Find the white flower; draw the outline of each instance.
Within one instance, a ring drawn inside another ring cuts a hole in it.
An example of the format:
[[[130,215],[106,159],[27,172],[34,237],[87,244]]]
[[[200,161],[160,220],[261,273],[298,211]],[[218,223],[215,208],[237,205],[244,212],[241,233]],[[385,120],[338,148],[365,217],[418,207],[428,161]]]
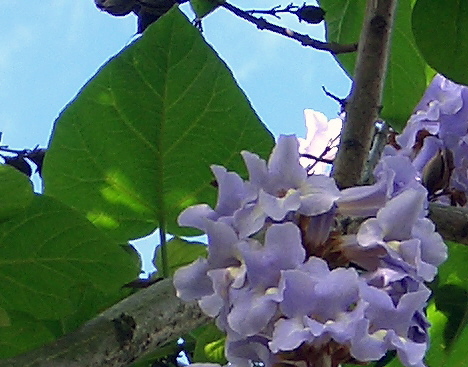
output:
[[[342,118],[337,118],[330,120],[322,113],[307,108],[304,112],[307,130],[307,134],[306,139],[298,138],[299,144],[299,152],[302,154],[308,154],[315,157],[319,157],[330,160],[334,159],[339,141],[339,135],[341,131],[342,123]],[[306,168],[314,164],[312,171],[315,174],[330,174],[331,165],[323,162],[317,162],[313,159],[305,157],[301,157],[300,164]],[[326,153],[322,156],[325,151]]]

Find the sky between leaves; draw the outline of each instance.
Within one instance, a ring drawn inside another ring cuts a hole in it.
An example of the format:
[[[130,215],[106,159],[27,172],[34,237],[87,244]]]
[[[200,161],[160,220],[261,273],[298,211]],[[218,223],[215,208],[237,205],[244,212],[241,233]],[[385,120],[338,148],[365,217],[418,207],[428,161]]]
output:
[[[44,0],[39,2],[8,1],[3,4],[0,18],[0,131],[4,133],[1,143],[16,149],[32,148],[38,145],[46,147],[54,119],[85,83],[106,61],[134,39],[136,28],[136,18],[132,15],[121,18],[113,17],[99,11],[92,0],[84,0],[73,2],[61,0]],[[219,8],[204,20],[203,25],[205,37],[228,65],[262,120],[276,136],[283,133],[294,133],[305,137],[303,110],[307,107],[323,112],[330,118],[336,117],[339,110],[338,104],[323,94],[322,85],[337,96],[346,97],[351,83],[329,54],[303,47],[296,42],[266,31],[259,31],[252,25]],[[294,15],[285,14],[280,21],[269,16],[269,20],[319,39],[323,39],[323,25],[300,24]],[[244,9],[267,9],[277,5],[285,6],[290,3],[271,0],[237,1],[233,4]],[[156,235],[147,240],[141,240],[138,246],[143,252],[145,259],[144,269],[151,269],[152,244],[159,242]],[[186,3],[182,8],[191,20],[194,16]],[[301,0],[294,5],[303,5]]]

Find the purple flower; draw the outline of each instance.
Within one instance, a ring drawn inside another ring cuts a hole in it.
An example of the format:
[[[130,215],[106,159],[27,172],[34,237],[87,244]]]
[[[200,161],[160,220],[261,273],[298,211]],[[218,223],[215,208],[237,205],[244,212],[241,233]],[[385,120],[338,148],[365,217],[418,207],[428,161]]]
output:
[[[384,156],[377,165],[374,171],[374,175],[376,180],[376,184],[365,186],[359,186],[346,189],[342,191],[341,196],[337,203],[340,213],[344,215],[365,216],[375,216],[378,210],[384,206],[387,201],[402,192],[409,189],[414,189],[426,193],[426,191],[418,180],[418,173],[408,158],[403,156]],[[423,215],[424,211],[420,213]]]
[[[351,354],[360,361],[369,361],[377,359],[383,356],[387,350],[396,350],[401,361],[406,367],[419,366],[424,366],[422,361],[427,349],[427,343],[412,341],[410,337],[415,316],[426,304],[430,291],[421,284],[418,290],[402,294],[396,304],[385,290],[367,286],[361,286],[361,295],[368,305],[365,311],[365,319],[357,326],[355,338],[351,341]]]
[[[311,216],[325,213],[331,209],[340,194],[333,179],[318,175],[309,176],[299,162],[298,142],[295,136],[280,136],[267,164],[266,162],[255,154],[245,151],[241,152],[249,172],[249,181],[245,182],[235,173],[228,172],[221,166],[212,166],[219,188],[218,202],[214,210],[205,204],[197,205],[186,209],[179,215],[179,224],[183,226],[190,226],[206,231],[206,219],[223,222],[233,227],[241,238],[245,238],[259,231],[263,226],[266,220],[275,221],[283,221],[289,213],[296,211],[301,214]]]
[[[330,210],[340,195],[334,180],[326,176],[316,175],[309,176],[299,162],[298,143],[295,136],[287,136],[281,135],[267,163],[256,155],[245,151],[242,153],[249,172],[249,182],[259,189],[259,199],[256,205],[267,216],[276,221],[283,220],[289,212],[296,211],[300,214],[311,216],[322,214]]]
[[[241,335],[249,336],[254,335],[263,329],[275,314],[277,309],[277,302],[282,298],[278,291],[278,285],[280,278],[281,270],[293,269],[303,263],[305,258],[305,251],[302,246],[299,229],[292,223],[274,224],[267,229],[265,236],[264,244],[252,239],[244,241],[239,244],[239,249],[245,262],[246,270],[246,282],[244,286],[239,288],[231,288],[230,292],[231,310],[228,317],[228,322],[231,328]]]
[[[425,281],[431,281],[437,272],[436,266],[440,265],[447,257],[447,249],[440,235],[436,233],[433,223],[420,215],[425,201],[425,195],[420,190],[408,189],[388,202],[385,207],[379,210],[376,217],[366,220],[361,226],[357,234],[357,243],[364,248],[383,247],[391,260],[386,260],[398,263],[408,269],[412,269],[416,276],[422,277]]]
[[[272,340],[269,345],[273,352],[293,350],[305,342],[314,345],[320,345],[332,339],[340,343],[345,343],[353,338],[355,331],[356,323],[364,317],[364,311],[367,303],[362,301],[360,294],[360,284],[364,282],[359,279],[357,272],[353,269],[338,268],[330,271],[326,262],[319,258],[311,257],[304,265],[297,269],[283,271],[281,287],[284,299],[280,302],[280,307],[283,317],[276,322]]]

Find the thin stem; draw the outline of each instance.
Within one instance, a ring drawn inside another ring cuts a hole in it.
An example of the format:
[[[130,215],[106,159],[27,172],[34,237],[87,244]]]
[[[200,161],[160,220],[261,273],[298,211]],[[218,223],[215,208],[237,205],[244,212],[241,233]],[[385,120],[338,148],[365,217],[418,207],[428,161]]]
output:
[[[306,153],[301,153],[300,156],[305,158],[312,159],[316,160],[316,161],[324,163],[331,164],[333,163],[333,159],[328,159],[324,158],[321,156],[316,156]]]
[[[346,107],[346,115],[341,136],[341,141],[334,164],[333,175],[339,187],[344,188],[354,186],[360,183],[364,165],[367,159],[371,143],[374,124],[380,114],[383,88],[387,67],[387,62],[390,51],[390,39],[397,0],[368,0],[363,28],[359,42],[353,86]]]
[[[351,44],[343,45],[335,43],[329,43],[320,41],[312,38],[307,35],[298,33],[286,28],[270,23],[264,19],[255,17],[245,11],[238,8],[231,4],[225,2],[220,5],[221,6],[238,16],[256,25],[259,30],[267,30],[282,35],[300,42],[304,46],[314,47],[315,49],[327,51],[333,54],[355,52],[357,49],[357,44]]]
[[[247,10],[246,12],[250,14],[261,14],[270,15],[274,16],[279,19],[280,17],[276,14],[281,13],[288,13],[295,14],[295,12],[298,8],[298,6],[294,6],[292,3],[281,9],[279,9],[281,5],[279,5],[268,10]]]
[[[160,243],[161,251],[162,277],[164,278],[168,278],[169,276],[169,272],[168,259],[167,250],[166,235],[165,224],[164,220],[160,220],[159,223],[159,231]]]

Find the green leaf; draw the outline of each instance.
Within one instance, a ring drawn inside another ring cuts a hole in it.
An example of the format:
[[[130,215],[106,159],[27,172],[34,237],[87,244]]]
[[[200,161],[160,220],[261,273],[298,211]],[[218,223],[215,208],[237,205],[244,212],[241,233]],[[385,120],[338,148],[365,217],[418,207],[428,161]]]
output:
[[[44,322],[38,320],[26,313],[10,310],[8,313],[10,320],[10,325],[6,326],[0,327],[0,358],[5,358],[12,357],[52,341],[56,338],[49,330]]]
[[[193,361],[191,362],[215,363],[223,365],[228,364],[224,354],[224,347],[226,339],[226,335],[216,327],[214,323],[210,323],[199,328],[195,331],[196,335],[196,344],[194,352]]]
[[[168,367],[170,366],[167,362],[168,357],[173,358],[171,357],[177,356],[180,352],[181,348],[176,339],[158,348],[153,352],[148,355],[145,355],[144,359],[140,360],[137,362],[131,365],[131,367],[151,367],[162,364]],[[162,363],[157,364],[158,360]]]
[[[428,0],[418,0],[413,10],[412,17],[412,26],[415,39],[418,47],[428,64],[445,76],[455,82],[462,84],[468,84],[468,70],[466,61],[468,58],[468,2],[464,1]]]
[[[33,198],[32,183],[25,175],[9,165],[0,165],[0,221],[1,221],[15,215],[14,214],[18,211],[23,209],[28,206]]]
[[[74,312],[60,320],[61,334],[63,335],[75,330],[84,323],[105,310],[130,294],[130,290],[126,288],[122,288],[109,294],[98,289],[91,283],[81,283],[83,284],[78,284],[69,290],[70,299],[74,307]]]
[[[448,243],[449,249],[449,255],[448,259],[440,268],[439,275],[433,286],[434,290],[433,300],[428,307],[428,316],[432,326],[430,330],[431,342],[431,346],[426,358],[428,366],[468,366],[468,361],[466,358],[466,346],[468,342],[468,330],[467,326],[468,318],[468,267],[466,266],[468,262],[468,247],[457,243]]]
[[[392,35],[392,43],[383,96],[383,109],[380,116],[397,130],[401,131],[417,103],[422,96],[430,79],[435,74],[427,65],[416,46],[411,28],[411,17],[412,5],[411,1],[399,1],[398,5],[395,23]],[[326,40],[341,43],[351,43],[358,42],[363,21],[366,0],[321,0],[320,4],[326,11]],[[354,72],[356,57],[356,53],[337,55],[337,59],[344,70],[351,76]]]
[[[219,6],[219,1],[217,0],[190,0],[190,4],[192,9],[198,18],[200,19],[204,17],[210,13],[214,10]]]
[[[207,257],[207,246],[204,244],[195,242],[191,242],[175,237],[166,243],[168,262],[168,276],[172,276],[178,268],[188,265],[200,257]],[[155,256],[155,265],[158,270],[162,269],[161,245],[157,249]]]
[[[94,287],[105,294],[119,293],[122,285],[137,277],[140,270],[139,261],[101,231],[75,211],[54,199],[46,196],[35,196],[30,206],[7,221],[0,223],[0,249],[2,256],[0,264],[0,307],[9,310],[13,309],[26,312],[39,319],[58,319],[74,312],[76,305],[72,290],[82,283],[92,283]]]
[[[260,121],[225,65],[202,38],[198,30],[175,7],[146,30],[143,36],[106,64],[89,82],[60,116],[54,127],[53,134],[43,172],[46,192],[83,212],[96,225],[106,230],[122,242],[152,233],[157,226],[165,227],[170,233],[182,235],[199,234],[195,230],[178,228],[176,220],[179,213],[188,206],[202,202],[214,205],[217,191],[210,183],[213,179],[209,165],[220,164],[243,174],[246,170],[239,152],[248,149],[266,158],[273,145],[273,137]]]

